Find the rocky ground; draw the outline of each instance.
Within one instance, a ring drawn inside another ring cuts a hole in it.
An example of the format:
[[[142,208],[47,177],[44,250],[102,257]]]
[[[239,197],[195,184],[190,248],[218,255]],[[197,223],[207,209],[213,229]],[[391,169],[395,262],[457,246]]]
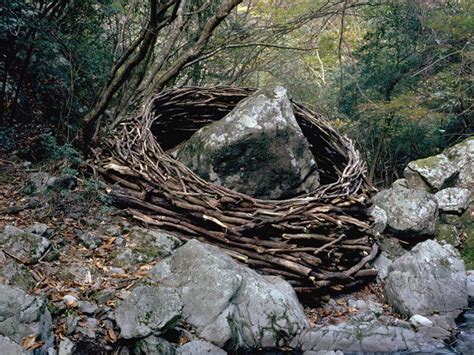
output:
[[[374,199],[375,233],[383,234],[380,240],[382,252],[374,264],[379,270],[378,280],[347,295],[329,295],[313,299],[311,304],[302,305],[290,285],[280,278],[263,276],[240,264],[214,247],[193,240],[183,245],[177,236],[164,231],[150,229],[129,219],[124,211],[112,207],[107,197],[107,187],[87,175],[84,167],[73,162],[70,154],[59,159],[33,164],[8,154],[0,158],[0,351],[6,354],[94,354],[103,353],[126,354],[220,354],[271,349],[289,353],[324,354],[329,352],[450,351],[456,346],[458,330],[456,320],[468,306],[468,295],[474,296],[474,273],[466,274],[464,262],[456,248],[460,249],[471,268],[469,243],[473,243],[471,190],[466,162],[452,163],[472,156],[473,140],[450,150],[441,164],[410,164],[406,180],[397,181],[391,189],[379,193]],[[469,329],[461,333],[469,341]]]

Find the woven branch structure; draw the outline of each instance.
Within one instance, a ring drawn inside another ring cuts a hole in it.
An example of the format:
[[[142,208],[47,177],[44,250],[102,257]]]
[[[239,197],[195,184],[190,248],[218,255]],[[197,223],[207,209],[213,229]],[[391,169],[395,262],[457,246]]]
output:
[[[174,231],[183,241],[193,238],[219,246],[232,257],[265,274],[282,276],[300,292],[337,290],[357,284],[377,273],[366,265],[377,255],[378,247],[369,230],[370,219],[367,214],[368,195],[374,190],[365,178],[366,168],[351,140],[339,134],[317,114],[294,102],[293,109],[298,122],[309,143],[320,170],[321,187],[308,194],[285,200],[262,200],[207,182],[165,152],[190,137],[196,130],[222,118],[234,108],[238,102],[252,94],[254,89],[227,87],[212,88],[180,88],[162,92],[153,97],[140,112],[129,117],[112,132],[94,167],[111,183],[113,200],[138,220],[150,225]]]

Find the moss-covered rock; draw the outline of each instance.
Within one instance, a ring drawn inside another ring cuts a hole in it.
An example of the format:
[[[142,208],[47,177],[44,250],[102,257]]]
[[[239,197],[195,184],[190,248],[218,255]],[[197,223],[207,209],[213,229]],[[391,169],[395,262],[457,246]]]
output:
[[[284,88],[276,87],[271,90],[259,91],[239,103],[234,110],[222,119],[199,130],[175,152],[177,159],[207,181],[256,197],[266,199],[276,199],[289,197],[312,191],[319,186],[319,175],[316,162],[307,142],[295,118],[290,101]]]
[[[455,247],[459,246],[460,242],[459,238],[459,234],[460,234],[456,227],[453,226],[448,224],[440,224],[438,227],[438,231],[437,233],[436,240],[441,243],[446,243],[451,245]]]
[[[15,286],[20,288],[26,291],[34,286],[35,282],[31,274],[25,267],[14,260],[10,258],[0,251],[0,284]]]
[[[428,191],[438,191],[445,188],[453,186],[459,174],[459,171],[455,165],[443,154],[438,155],[410,162],[404,172],[405,177],[410,188],[416,189],[420,189]]]
[[[474,136],[472,136],[459,143],[445,150],[445,154],[450,160],[459,172],[459,176],[456,182],[455,186],[464,188],[469,189],[471,193],[474,193]]]
[[[11,226],[6,226],[4,230],[0,235],[0,246],[3,250],[16,257],[26,264],[32,264],[38,261],[50,246],[50,242],[46,238],[32,233],[26,232],[24,230]]]
[[[164,258],[172,254],[173,250],[179,247],[182,243],[174,236],[169,233],[162,230],[146,229],[138,227],[133,227],[126,238],[126,247],[120,248],[113,252],[111,256],[114,266],[125,267],[125,266],[151,262],[155,260]]]
[[[466,269],[474,269],[474,206],[471,205],[469,209],[460,217],[460,221],[463,240],[463,246],[461,250],[461,254],[466,264]]]

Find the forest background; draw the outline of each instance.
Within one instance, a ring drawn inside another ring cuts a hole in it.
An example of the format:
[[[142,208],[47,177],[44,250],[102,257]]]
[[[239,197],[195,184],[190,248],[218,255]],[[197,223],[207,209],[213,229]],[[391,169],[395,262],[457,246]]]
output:
[[[169,87],[230,85],[261,87],[278,84],[286,87],[293,98],[326,117],[339,130],[353,138],[368,164],[368,176],[379,186],[387,185],[400,176],[408,161],[434,154],[474,133],[473,94],[473,66],[474,2],[469,0],[225,0],[64,0],[46,1],[6,0],[0,6],[0,150],[15,151],[20,144],[18,140],[39,139],[41,149],[29,149],[29,159],[38,160],[52,154],[83,150],[92,142],[99,145],[102,139],[129,114],[140,108],[154,94]]]

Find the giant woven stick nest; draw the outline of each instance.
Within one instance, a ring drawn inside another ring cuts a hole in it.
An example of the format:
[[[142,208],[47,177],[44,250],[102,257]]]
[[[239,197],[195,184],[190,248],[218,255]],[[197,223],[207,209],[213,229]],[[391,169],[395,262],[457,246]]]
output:
[[[203,242],[217,245],[235,259],[265,274],[282,276],[300,292],[340,290],[364,281],[377,273],[367,265],[378,253],[378,247],[368,230],[370,222],[367,212],[368,196],[373,189],[365,177],[366,168],[351,140],[339,134],[317,114],[299,104],[293,102],[294,113],[301,128],[309,143],[320,170],[321,187],[308,194],[285,200],[262,200],[207,182],[170,156],[167,151],[187,139],[198,129],[222,118],[234,108],[238,102],[252,94],[254,89],[227,87],[212,88],[180,88],[162,92],[153,97],[140,112],[130,116],[112,132],[96,164],[98,169],[112,186],[112,195],[116,203],[127,210],[134,218],[147,224],[177,232],[177,236],[183,240],[196,238]]]

